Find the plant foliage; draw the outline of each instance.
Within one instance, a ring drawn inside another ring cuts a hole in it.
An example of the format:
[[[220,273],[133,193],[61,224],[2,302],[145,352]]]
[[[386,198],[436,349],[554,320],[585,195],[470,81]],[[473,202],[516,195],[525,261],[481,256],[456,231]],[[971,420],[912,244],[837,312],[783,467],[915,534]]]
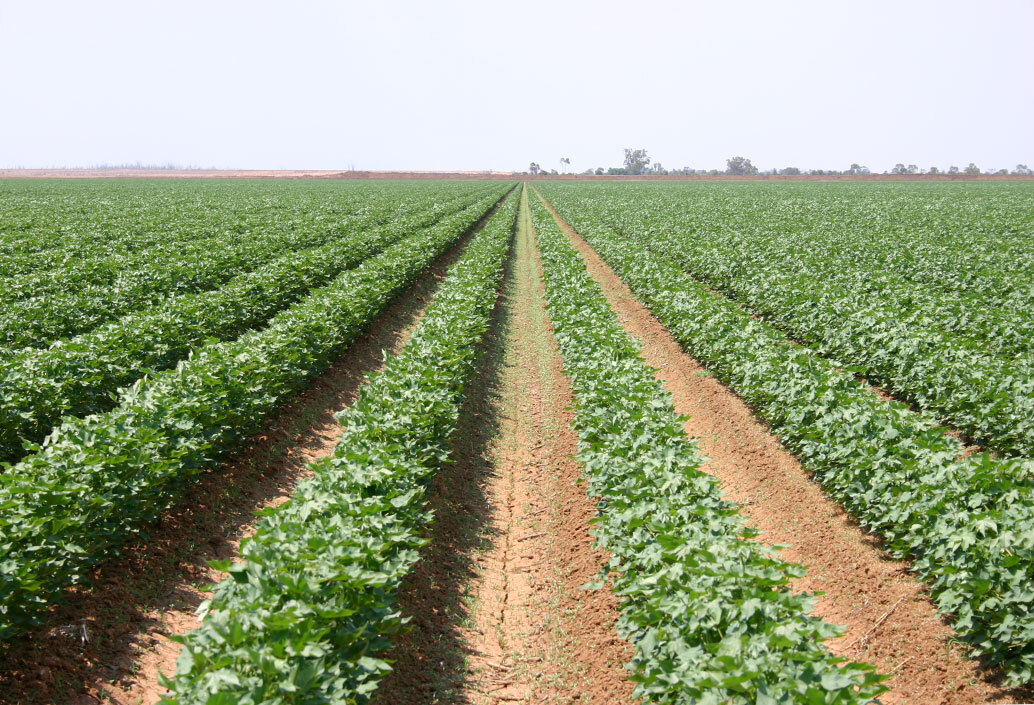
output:
[[[380,656],[405,622],[395,603],[394,592],[419,555],[423,529],[431,518],[423,499],[432,474],[447,460],[447,440],[455,427],[466,383],[480,355],[480,342],[488,328],[513,231],[517,197],[512,195],[451,269],[410,341],[399,355],[388,359],[382,372],[372,376],[354,404],[337,416],[345,430],[332,456],[313,465],[314,476],[298,486],[291,501],[264,513],[253,536],[241,543],[241,562],[222,564],[230,574],[205,606],[202,626],[185,637],[167,701],[186,705],[319,703],[337,705],[367,702],[390,665]]]
[[[116,390],[150,372],[170,368],[192,351],[214,340],[232,340],[248,330],[265,324],[273,315],[399,239],[467,208],[479,215],[500,196],[498,187],[485,196],[476,191],[456,200],[436,202],[432,191],[414,212],[392,218],[388,224],[369,229],[358,223],[354,230],[335,236],[329,243],[286,254],[251,271],[239,275],[218,289],[175,297],[68,340],[58,341],[43,349],[26,349],[0,361],[0,462],[16,460],[25,454],[25,442],[40,443],[62,416],[80,416],[107,411],[117,405]]]
[[[866,528],[885,538],[884,547],[897,557],[910,558],[913,569],[928,582],[937,608],[952,620],[955,630],[990,664],[1003,668],[1011,684],[1034,683],[1034,493],[1034,463],[1028,460],[996,458],[987,453],[964,457],[962,444],[901,403],[884,401],[837,363],[789,342],[779,330],[691,278],[674,262],[599,222],[595,217],[560,200],[557,207],[691,355],[748,403],[835,498]]]
[[[594,220],[671,258],[688,273],[772,323],[794,340],[846,365],[997,452],[1016,457],[1034,457],[1034,227],[1034,191],[1022,184],[750,185],[749,191],[733,186],[688,189],[676,186],[632,185],[619,192],[611,186],[576,187],[549,183],[548,194],[565,212],[594,213]]]
[[[473,227],[481,214],[464,211],[389,247],[272,318],[267,327],[232,340],[204,346],[174,368],[142,378],[123,392],[119,407],[103,414],[65,420],[47,439],[43,447],[0,476],[0,639],[6,639],[36,624],[65,587],[83,582],[89,569],[109,556],[147,521],[156,520],[195,475],[254,434],[278,403],[331,363],[395,297],[452,244]]]
[[[619,627],[635,644],[636,693],[654,703],[866,703],[885,689],[870,665],[844,664],[821,644],[841,630],[808,615],[812,598],[790,591],[789,578],[803,576],[803,569],[780,561],[745,528],[735,506],[723,500],[716,480],[700,470],[701,459],[694,444],[687,440],[669,395],[639,355],[639,347],[624,330],[583,263],[545,209],[536,202],[534,212],[547,289],[547,306],[576,400],[575,424],[580,438],[578,456],[587,472],[589,491],[600,499],[595,533],[600,546],[610,552],[615,591],[622,601]]]

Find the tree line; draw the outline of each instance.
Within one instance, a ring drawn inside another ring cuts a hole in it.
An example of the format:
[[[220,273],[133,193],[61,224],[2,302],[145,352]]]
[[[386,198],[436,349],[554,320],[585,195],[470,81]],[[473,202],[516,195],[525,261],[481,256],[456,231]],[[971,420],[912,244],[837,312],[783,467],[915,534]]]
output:
[[[763,172],[747,158],[737,155],[726,160],[727,166],[726,170],[712,169],[695,169],[688,166],[676,169],[665,169],[660,162],[652,162],[646,149],[624,148],[624,166],[617,167],[589,169],[581,173],[588,175],[758,175],[865,175],[874,173],[866,166],[854,162],[845,170],[801,169],[796,167],[774,168]],[[926,174],[971,175],[989,174],[1029,176],[1034,175],[1034,171],[1025,164],[1017,164],[1012,171],[1004,168],[984,171],[971,161],[967,167],[950,166],[946,171],[934,166],[924,169],[914,164],[899,163],[883,174],[912,175]],[[527,173],[534,175],[558,174],[557,169],[545,170],[537,162],[532,162]],[[570,166],[570,159],[565,157],[560,159],[561,167]]]

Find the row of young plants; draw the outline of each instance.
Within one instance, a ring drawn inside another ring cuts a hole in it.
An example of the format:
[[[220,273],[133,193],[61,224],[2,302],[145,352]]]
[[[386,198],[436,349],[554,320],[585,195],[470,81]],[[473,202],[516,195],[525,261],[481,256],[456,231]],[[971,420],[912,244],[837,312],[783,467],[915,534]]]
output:
[[[136,261],[115,272],[111,281],[77,286],[70,281],[57,292],[39,288],[29,297],[2,303],[3,318],[0,322],[0,346],[12,350],[28,347],[41,348],[56,339],[86,331],[99,324],[135,310],[142,310],[159,303],[170,296],[207,291],[218,287],[234,277],[260,266],[283,252],[323,245],[330,239],[330,234],[304,234],[290,233],[280,237],[273,235],[260,239],[223,238],[218,236],[200,237],[191,242],[164,243],[152,249],[144,262]],[[60,278],[64,273],[58,269],[40,273],[35,279],[46,277]],[[20,284],[33,285],[19,277]]]
[[[685,274],[677,264],[607,227],[583,221],[578,231],[690,353],[706,365],[708,370],[745,400],[836,499],[867,529],[884,538],[884,547],[896,557],[909,558],[914,571],[930,584],[932,599],[978,656],[1003,669],[1010,684],[1034,683],[1034,544],[1034,462],[1012,459],[997,459],[985,453],[963,458],[962,444],[902,404],[884,401],[846,370],[804,348],[790,344],[781,332]]]
[[[704,268],[738,266],[770,276],[802,275],[890,304],[904,316],[920,313],[926,322],[953,336],[1006,356],[1034,351],[1031,335],[1034,320],[1028,305],[1034,289],[1034,248],[1031,244],[1032,224],[1025,216],[1034,206],[1034,190],[1025,184],[724,184],[638,184],[619,191],[605,184],[584,189],[565,184],[547,185],[561,194],[588,199],[608,223],[620,228],[627,222],[635,231],[648,229],[655,238],[674,233]]]
[[[13,462],[26,453],[26,443],[39,443],[63,415],[78,416],[106,411],[118,403],[114,392],[149,371],[168,369],[194,349],[214,340],[229,340],[265,322],[316,287],[321,286],[400,239],[437,222],[461,224],[481,215],[498,199],[503,189],[469,204],[466,199],[439,205],[410,216],[394,219],[389,225],[357,231],[321,246],[285,255],[264,266],[239,276],[214,291],[176,297],[150,309],[132,314],[67,341],[60,341],[43,350],[28,349],[0,362],[0,462]]]
[[[95,326],[134,310],[146,309],[175,294],[190,294],[215,288],[232,278],[266,263],[270,257],[296,248],[322,245],[325,241],[306,239],[300,244],[294,236],[282,239],[270,238],[269,242],[204,238],[191,243],[179,243],[176,247],[162,246],[172,261],[162,266],[149,265],[139,270],[122,270],[111,283],[95,284],[49,293],[42,290],[28,298],[3,303],[0,324],[0,348],[12,351],[27,347],[43,347],[56,339],[88,331]],[[183,258],[173,260],[173,250],[178,250]]]
[[[136,193],[139,189],[123,189],[120,182],[79,181],[69,185],[63,183],[11,180],[0,185],[0,245],[0,275],[5,285],[0,293],[0,301],[15,300],[51,292],[64,283],[48,271],[67,271],[67,280],[77,286],[98,282],[100,276],[112,277],[104,260],[119,257],[124,263],[127,258],[184,238],[187,233],[217,233],[225,230],[224,223],[213,217],[219,210],[202,212],[196,205],[193,196],[179,198],[175,188],[163,195],[146,188],[146,195]],[[179,233],[178,223],[185,227]]]
[[[48,438],[42,448],[0,475],[0,639],[6,639],[37,624],[65,587],[84,582],[91,567],[106,559],[146,523],[159,517],[196,475],[254,434],[279,402],[325,368],[400,293],[480,219],[471,212],[401,240],[274,317],[266,328],[249,332],[235,340],[205,345],[170,370],[146,376],[122,392],[120,406],[103,414],[65,420]]]
[[[166,701],[183,705],[296,702],[340,705],[367,702],[391,666],[381,656],[405,622],[396,605],[396,590],[416,559],[430,515],[423,500],[432,476],[448,458],[448,441],[457,423],[465,386],[480,356],[512,238],[518,197],[514,195],[475,237],[439,287],[423,319],[400,354],[387,360],[383,371],[372,376],[354,404],[337,415],[344,430],[332,456],[312,465],[313,477],[299,484],[290,501],[261,516],[254,535],[241,543],[241,561],[219,566],[230,573],[206,604],[202,627],[180,639],[184,643]]]
[[[175,181],[152,182],[112,181],[40,182],[6,182],[0,186],[3,197],[0,207],[0,280],[0,301],[61,294],[89,287],[111,285],[124,273],[164,267],[177,259],[180,249],[200,240],[256,241],[288,235],[323,240],[346,232],[343,228],[358,218],[391,217],[397,206],[421,206],[433,193],[426,189],[371,188],[353,184],[328,190],[322,183],[301,189],[270,182],[239,182]],[[443,189],[438,196],[459,190]],[[371,226],[385,222],[371,219]]]
[[[742,303],[798,341],[825,355],[854,367],[869,379],[964,432],[968,437],[1006,455],[1034,457],[1034,368],[1029,361],[993,352],[981,341],[968,343],[940,328],[928,312],[936,309],[928,300],[904,289],[897,301],[883,293],[835,286],[827,277],[797,271],[772,274],[730,257],[722,269],[701,269],[680,245],[679,237],[651,238],[649,246],[677,261],[687,272]],[[956,311],[957,321],[966,318],[965,311]],[[908,298],[910,306],[899,306],[900,298]],[[1034,332],[1034,320],[1027,322],[1028,332]]]
[[[173,296],[213,290],[241,273],[250,271],[282,253],[321,245],[345,235],[387,223],[398,213],[399,203],[385,195],[371,204],[318,226],[321,213],[315,212],[289,221],[289,226],[276,218],[262,225],[258,233],[241,232],[239,225],[228,229],[193,232],[183,226],[181,213],[165,213],[165,222],[155,224],[160,232],[174,227],[176,235],[134,254],[116,253],[92,262],[73,259],[52,268],[12,278],[4,290],[29,293],[27,297],[3,302],[0,320],[0,347],[12,350],[27,346],[39,348],[56,339],[85,332],[102,323],[157,304]],[[434,203],[426,192],[418,191],[421,197],[404,204],[405,212],[417,212]],[[237,210],[228,204],[225,209],[233,214]]]
[[[831,248],[853,252],[860,247],[851,245],[848,224],[824,248],[816,238],[779,232],[690,230],[684,227],[686,203],[656,199],[635,205],[621,199],[601,209],[597,201],[579,203],[580,194],[569,190],[558,194],[546,191],[563,213],[577,220],[602,221],[679,263],[691,275],[751,308],[801,343],[855,368],[863,375],[999,453],[1020,457],[1034,457],[1034,361],[1029,350],[1006,344],[1010,333],[1025,346],[1031,345],[1034,322],[1029,305],[998,306],[971,300],[918,283],[909,275],[889,273],[827,250]],[[950,330],[957,324],[973,324],[982,319],[987,331],[974,339]],[[1034,290],[1029,273],[1013,277],[1028,282],[1026,303]],[[854,233],[867,234],[869,223],[852,223]],[[1009,326],[998,319],[1007,314]],[[964,239],[955,246],[965,249]]]
[[[600,499],[595,535],[600,546],[609,551],[614,591],[621,599],[620,631],[634,642],[636,694],[653,703],[867,703],[885,689],[871,667],[852,663],[831,655],[821,642],[838,635],[841,630],[809,615],[811,597],[791,592],[788,580],[804,574],[800,567],[782,562],[745,527],[735,505],[723,500],[718,482],[700,469],[701,459],[694,444],[687,439],[669,395],[640,356],[639,348],[620,323],[582,261],[545,209],[536,201],[534,215],[546,286],[547,307],[576,401],[574,424],[580,439],[577,457],[585,467],[589,492]]]
[[[74,279],[80,271],[91,271],[108,257],[125,256],[148,250],[164,241],[178,240],[190,233],[229,231],[228,223],[218,217],[226,211],[219,204],[249,200],[231,195],[238,191],[222,181],[213,188],[194,188],[183,182],[163,182],[161,186],[152,181],[124,180],[4,180],[0,185],[0,277],[13,276],[23,280],[31,272],[66,267]],[[269,199],[255,199],[247,202],[247,209],[269,216]],[[22,291],[4,291],[4,297],[18,298],[34,295],[26,286]]]

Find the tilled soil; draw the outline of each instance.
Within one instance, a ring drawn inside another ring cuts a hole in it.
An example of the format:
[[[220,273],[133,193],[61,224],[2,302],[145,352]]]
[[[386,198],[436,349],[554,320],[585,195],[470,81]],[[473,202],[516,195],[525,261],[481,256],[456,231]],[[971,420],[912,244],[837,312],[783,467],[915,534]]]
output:
[[[554,211],[554,216],[575,245],[626,329],[642,343],[642,355],[673,396],[676,412],[687,415],[686,434],[697,439],[701,453],[709,459],[702,468],[720,479],[726,497],[738,503],[747,523],[763,531],[759,539],[769,545],[782,545],[781,558],[807,566],[808,576],[794,582],[795,591],[824,593],[816,598],[814,613],[827,621],[846,627],[844,636],[827,643],[832,652],[847,658],[874,664],[880,672],[889,675],[890,692],[880,697],[883,703],[963,704],[1024,702],[1030,699],[995,687],[996,673],[983,672],[957,641],[952,628],[939,617],[924,585],[909,572],[907,563],[890,559],[880,548],[879,539],[861,529],[836,502],[825,496],[817,483],[740,398],[709,375],[703,366],[684,352],[659,321],[635,297],[626,285]]]
[[[239,541],[253,532],[255,511],[285,502],[314,460],[330,455],[342,431],[333,414],[353,402],[367,375],[383,367],[385,352],[399,352],[422,316],[449,266],[458,259],[468,238],[463,238],[374,322],[370,329],[304,391],[291,400],[247,446],[222,466],[206,472],[158,526],[150,528],[140,541],[124,549],[123,557],[95,572],[92,589],[80,591],[55,613],[51,627],[28,636],[0,654],[0,703],[22,704],[49,703],[152,705],[165,690],[159,684],[159,675],[171,676],[180,647],[168,637],[194,629],[199,623],[194,611],[209,595],[206,588],[225,576],[209,566],[207,561],[236,558]]]
[[[526,175],[518,172],[484,171],[420,171],[336,170],[245,170],[221,169],[132,168],[92,169],[87,168],[17,169],[0,169],[0,178],[99,178],[242,179],[332,179],[365,180],[426,179],[437,180],[517,180]],[[1031,176],[984,174],[977,175],[953,174],[896,175],[892,174],[852,175],[845,174],[829,175],[722,175],[636,175],[540,174],[535,176],[536,180],[587,181],[1025,181],[1034,180]]]
[[[400,606],[414,626],[390,653],[396,667],[378,692],[378,703],[632,703],[627,667],[633,648],[614,631],[619,603],[608,590],[585,591],[608,558],[594,547],[589,524],[597,510],[579,482],[571,395],[544,306],[541,270],[527,207],[523,203],[520,227],[483,360],[471,384],[452,447],[452,461],[435,478],[429,500],[437,516],[421,559],[400,593]],[[312,461],[330,454],[341,432],[332,414],[353,401],[366,376],[383,365],[383,351],[399,351],[427,307],[437,283],[462,249],[460,243],[378,320],[369,333],[269,423],[264,433],[224,466],[210,470],[161,523],[93,576],[94,589],[80,591],[54,613],[51,625],[0,653],[0,703],[156,703],[162,691],[157,678],[172,672],[179,647],[168,638],[198,625],[193,612],[208,595],[204,586],[223,577],[207,565],[208,560],[235,557],[240,539],[253,530],[255,510],[285,501]],[[848,659],[868,661],[890,677],[883,703],[963,704],[1034,701],[1033,697],[995,688],[995,673],[981,672],[933,607],[924,586],[909,573],[907,563],[887,559],[876,538],[861,530],[736,396],[686,353],[577,234],[560,220],[625,327],[643,344],[643,357],[672,394],[677,412],[690,416],[685,429],[708,459],[705,465],[767,544],[785,545],[781,557],[809,567],[794,589],[818,593],[814,613],[847,629],[829,648]]]
[[[395,670],[380,687],[379,704],[536,702],[599,703],[631,702],[632,686],[623,665],[631,659],[631,646],[616,635],[617,602],[607,590],[587,591],[581,587],[595,577],[608,558],[594,549],[588,523],[596,509],[578,482],[582,469],[572,457],[578,441],[570,425],[572,399],[544,308],[542,282],[526,207],[483,363],[470,389],[452,451],[454,460],[435,480],[431,497],[436,516],[429,546],[401,594],[402,611],[413,618],[413,630],[403,637],[394,652]]]

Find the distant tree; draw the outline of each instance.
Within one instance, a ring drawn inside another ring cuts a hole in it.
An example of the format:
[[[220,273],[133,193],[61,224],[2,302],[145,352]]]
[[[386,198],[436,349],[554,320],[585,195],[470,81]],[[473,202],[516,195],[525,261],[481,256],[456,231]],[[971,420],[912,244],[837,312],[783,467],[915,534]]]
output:
[[[570,167],[570,159],[565,157],[561,157],[559,161],[561,165],[561,172],[566,174],[566,167]]]
[[[964,173],[968,175],[977,175],[981,173],[980,168],[971,162],[965,169]]]
[[[529,169],[529,173],[533,175],[538,174],[542,171],[539,165],[535,162],[531,162]]]
[[[851,175],[862,175],[870,173],[870,169],[866,166],[860,165],[857,163],[852,163],[847,173]]]
[[[758,173],[758,168],[752,164],[749,159],[741,156],[737,156],[727,160],[727,173],[731,175],[753,175]]]
[[[626,173],[635,174],[642,174],[651,161],[646,149],[634,149],[625,148],[624,153],[625,153],[624,162]]]
[[[1008,169],[1003,168],[994,172],[995,174],[1000,175],[1008,175],[1009,173]]]
[[[549,173],[552,175],[558,175],[558,173],[556,169],[552,169]]]
[[[1017,164],[1013,171],[1013,175],[1025,175],[1027,176],[1034,175],[1034,171],[1024,164]]]
[[[907,170],[906,166],[902,163],[897,163],[891,171],[891,174],[906,174]]]
[[[787,167],[778,171],[778,173],[782,175],[801,175],[801,170],[796,167]]]
[[[907,165],[906,172],[908,174],[917,174],[921,172],[918,166],[914,164]]]
[[[947,172],[950,175],[956,175],[960,173],[960,171],[959,167],[952,165],[954,166],[950,166]]]
[[[602,167],[597,167],[595,170],[595,175],[602,175],[606,172],[605,171]]]
[[[932,166],[928,171],[929,174],[933,175],[940,174],[940,170],[936,166]]]

